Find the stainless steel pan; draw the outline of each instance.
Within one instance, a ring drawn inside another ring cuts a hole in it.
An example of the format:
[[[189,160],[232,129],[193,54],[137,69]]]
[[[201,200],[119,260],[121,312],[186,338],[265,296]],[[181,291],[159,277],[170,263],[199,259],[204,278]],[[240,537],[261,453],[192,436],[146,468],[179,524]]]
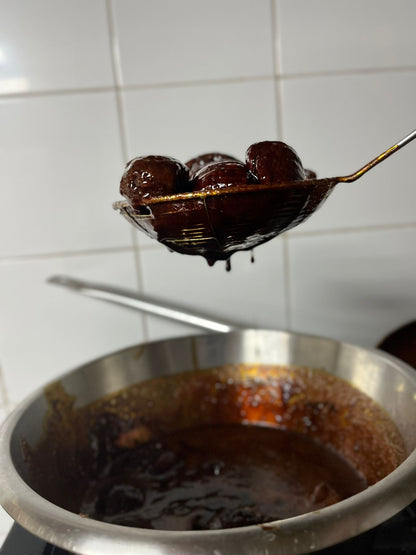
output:
[[[0,502],[14,519],[34,534],[73,553],[102,555],[147,553],[152,554],[233,554],[252,555],[308,553],[345,540],[375,526],[398,512],[416,498],[416,375],[413,369],[393,357],[375,350],[370,350],[324,338],[280,331],[260,330],[231,330],[236,324],[217,323],[226,327],[225,332],[142,344],[108,355],[77,368],[61,377],[60,384],[75,400],[76,406],[82,406],[130,385],[150,378],[196,369],[205,369],[228,364],[253,363],[305,366],[324,369],[350,382],[380,404],[396,424],[404,439],[409,456],[396,470],[368,489],[344,501],[318,511],[268,524],[216,531],[180,532],[165,532],[116,526],[88,519],[63,509],[40,496],[31,486],[27,463],[21,446],[23,437],[28,444],[34,444],[40,439],[47,408],[45,389],[41,389],[23,402],[9,417],[1,429],[0,444]],[[115,294],[120,304],[125,292],[108,290],[104,287],[77,282],[78,290],[109,299]],[[147,310],[159,311],[147,298]],[[134,294],[128,294],[130,305],[138,300]]]

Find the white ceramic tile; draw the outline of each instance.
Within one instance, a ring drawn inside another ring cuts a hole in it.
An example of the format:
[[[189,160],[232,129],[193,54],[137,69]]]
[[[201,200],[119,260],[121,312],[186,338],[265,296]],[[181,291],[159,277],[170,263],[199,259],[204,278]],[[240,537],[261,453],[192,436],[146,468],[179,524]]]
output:
[[[1,200],[0,235],[8,238],[0,243],[0,256],[10,256],[131,245],[130,229],[112,209],[112,202],[117,199],[119,183],[123,167],[120,149],[116,109],[113,93],[98,93],[0,100],[0,134],[1,138],[0,161]]]
[[[414,30],[414,23],[416,19],[416,3],[412,0],[398,0],[394,2],[387,0],[343,0],[335,2],[331,0],[277,0],[276,16],[278,25],[279,41],[279,54],[283,73],[306,73],[324,71],[337,71],[359,69],[415,66],[416,40]]]
[[[240,322],[250,327],[261,327],[281,329],[285,328],[285,303],[283,269],[283,248],[281,239],[275,239],[255,249],[255,262],[251,264],[249,252],[238,253],[232,256],[231,261],[232,268],[230,272],[226,271],[224,262],[218,262],[210,268],[202,257],[181,255],[177,253],[171,253],[163,247],[144,250],[141,254],[142,269],[145,292],[162,300],[219,318],[235,322]],[[197,333],[195,329],[169,324],[153,317],[149,322],[150,339],[189,333]]]
[[[3,508],[0,507],[0,546],[1,546],[5,539],[13,523],[13,519],[5,512]]]
[[[140,248],[152,248],[156,246],[157,244],[155,240],[151,238],[148,237],[145,233],[140,230],[136,230],[137,244],[138,244]]]
[[[0,265],[0,304],[2,308],[0,316],[0,358],[10,399],[14,402],[21,400],[24,396],[39,386],[81,363],[142,340],[142,316],[130,310],[72,293],[60,287],[45,283],[48,277],[55,274],[64,274],[83,279],[134,289],[136,285],[134,260],[132,252],[125,253],[79,256],[46,259]]]
[[[273,81],[177,87],[160,89],[129,91],[125,92],[125,113],[130,157],[148,154],[166,154],[185,161],[197,154],[213,151],[224,151],[243,159],[247,148],[252,142],[276,137],[276,113]]]
[[[0,429],[7,416],[11,413],[12,410],[9,405],[5,406],[0,406]],[[0,525],[0,532],[1,530],[1,523]]]
[[[4,541],[12,525],[13,521],[11,517],[6,513],[2,507],[0,507],[0,548]],[[2,423],[7,415],[7,411],[3,408],[0,407],[0,428]]]
[[[1,5],[2,30],[0,40],[0,94],[112,85],[113,81],[105,2],[101,0],[73,0],[69,3],[62,0],[2,0]]]
[[[320,177],[347,175],[354,172],[409,133],[415,126],[416,114],[414,100],[416,96],[416,72],[396,72],[380,74],[317,78],[289,79],[283,83],[283,119],[285,140],[295,148],[307,167],[315,169]],[[306,223],[298,227],[297,231],[415,222],[416,188],[413,180],[416,141],[408,145],[355,182],[348,184],[340,184],[324,206]]]
[[[189,80],[202,80],[216,78],[243,77],[273,74],[273,67],[270,2],[266,0],[213,0],[196,3],[192,0],[176,0],[172,2],[165,0],[113,0],[117,32],[120,50],[121,65],[124,84],[168,83]]]
[[[2,368],[0,363],[0,425],[1,423],[1,418],[6,414],[1,411],[6,411],[6,408],[8,408],[8,399]]]
[[[292,311],[292,329],[330,337],[369,347],[374,346],[389,332],[414,319],[416,311],[416,265],[415,258],[416,228],[386,231],[358,232],[289,239]]]

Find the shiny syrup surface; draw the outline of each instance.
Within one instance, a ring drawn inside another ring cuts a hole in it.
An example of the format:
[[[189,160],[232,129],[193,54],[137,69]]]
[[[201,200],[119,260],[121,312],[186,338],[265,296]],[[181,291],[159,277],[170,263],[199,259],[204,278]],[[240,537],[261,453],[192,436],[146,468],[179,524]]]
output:
[[[312,438],[296,432],[263,426],[226,424],[181,430],[158,440],[153,440],[118,454],[89,485],[81,506],[81,513],[91,518],[122,525],[163,530],[198,530],[237,527],[273,521],[309,512],[337,502],[363,490],[367,485],[366,480],[339,454]]]

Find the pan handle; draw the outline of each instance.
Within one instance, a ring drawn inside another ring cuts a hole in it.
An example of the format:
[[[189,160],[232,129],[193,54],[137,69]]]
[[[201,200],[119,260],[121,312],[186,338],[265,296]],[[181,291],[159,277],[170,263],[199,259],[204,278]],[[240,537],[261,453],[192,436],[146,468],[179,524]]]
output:
[[[62,275],[55,275],[47,279],[48,283],[62,286],[70,290],[86,296],[99,299],[133,309],[201,328],[208,331],[227,333],[234,330],[243,329],[247,327],[240,324],[225,321],[221,321],[204,314],[187,311],[180,307],[165,303],[152,297],[143,295],[139,295],[132,291],[116,287],[94,283]]]

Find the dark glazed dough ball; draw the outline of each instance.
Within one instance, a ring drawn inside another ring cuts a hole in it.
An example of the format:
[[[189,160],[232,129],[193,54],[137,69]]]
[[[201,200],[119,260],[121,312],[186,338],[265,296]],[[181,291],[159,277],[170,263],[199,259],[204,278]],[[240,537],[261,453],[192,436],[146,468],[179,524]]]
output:
[[[301,161],[293,148],[280,141],[264,141],[251,145],[246,152],[246,163],[248,168],[258,179],[262,183],[277,183],[281,182],[301,180],[305,179],[305,173]]]
[[[188,169],[176,159],[170,157],[149,155],[151,156],[137,157],[130,161],[127,165],[121,180],[120,187],[120,192],[131,204],[135,208],[141,204],[147,199],[162,195],[168,195],[183,192],[189,189],[188,173]]]
[[[215,163],[225,161],[239,161],[234,157],[226,154],[215,152],[207,153],[194,158],[185,163],[189,170],[191,178],[199,170],[204,167],[208,164],[215,162]]]
[[[247,168],[242,162],[228,160],[215,163],[211,163],[201,168],[194,176],[192,180],[192,186],[194,191],[220,189],[232,186],[245,186],[253,181],[252,177],[248,171]]]

